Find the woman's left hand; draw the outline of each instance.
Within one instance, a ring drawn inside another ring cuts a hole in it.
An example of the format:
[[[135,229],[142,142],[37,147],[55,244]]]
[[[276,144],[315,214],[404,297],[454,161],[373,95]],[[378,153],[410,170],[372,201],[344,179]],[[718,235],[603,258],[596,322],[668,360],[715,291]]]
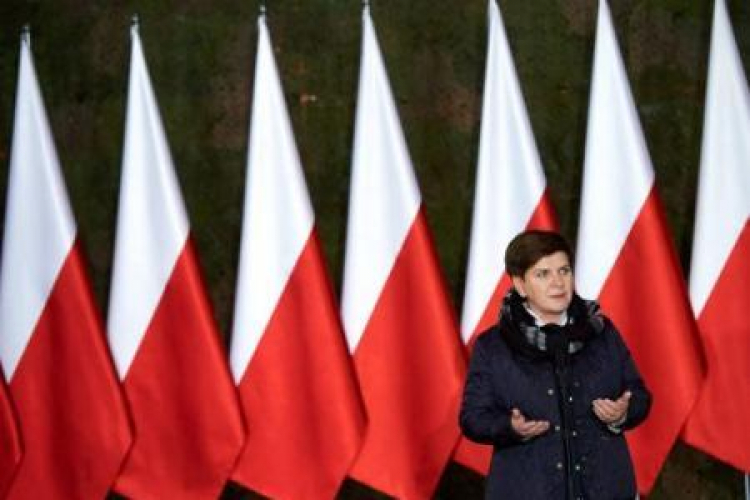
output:
[[[607,425],[618,425],[623,423],[627,415],[630,400],[632,393],[627,389],[618,399],[614,400],[603,398],[594,400],[592,404],[594,413],[601,421]]]

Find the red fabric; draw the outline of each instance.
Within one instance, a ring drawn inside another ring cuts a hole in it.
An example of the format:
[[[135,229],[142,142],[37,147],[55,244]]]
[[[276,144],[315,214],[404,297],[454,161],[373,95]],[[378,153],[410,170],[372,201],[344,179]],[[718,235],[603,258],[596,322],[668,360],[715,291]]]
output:
[[[364,416],[353,369],[325,268],[318,238],[314,229],[293,270],[255,353],[239,385],[240,395],[248,428],[248,435],[243,453],[233,474],[234,480],[271,498],[284,499],[329,499],[335,496],[359,449],[365,424]]]
[[[3,494],[8,488],[14,475],[17,466],[21,458],[21,444],[16,425],[16,421],[14,413],[3,377],[0,374],[0,498],[4,498]]]
[[[115,486],[119,493],[138,500],[175,498],[184,499],[216,499],[220,494],[243,444],[244,430],[235,389],[230,377],[224,349],[220,342],[202,281],[193,244],[189,238],[179,257],[149,326],[124,381],[125,392],[131,408],[135,430],[135,442]]]
[[[95,307],[79,246],[76,242],[63,265],[32,335],[9,384],[12,399],[17,412],[20,433],[23,437],[23,459],[8,493],[7,499],[60,500],[104,498],[115,478],[130,444],[131,436],[127,413],[104,337],[101,319]]]
[[[658,196],[653,187],[603,287],[599,297],[603,310],[612,320],[623,336],[644,379],[653,396],[653,405],[646,421],[626,436],[635,465],[639,492],[646,494],[651,490],[661,467],[694,404],[702,381],[703,369],[696,328],[686,293],[684,281],[669,235]]]
[[[683,436],[686,442],[724,461],[741,470],[750,471],[750,387],[750,324],[746,315],[750,302],[750,292],[747,287],[750,282],[750,226],[747,221],[697,320],[702,337],[707,359],[707,377],[698,401],[686,425]]]
[[[458,439],[458,405],[465,372],[465,362],[455,320],[424,215],[420,209],[407,235],[354,355],[355,364],[369,420],[369,424],[362,450],[350,474],[356,479],[392,496],[405,499],[430,497]]]
[[[492,453],[492,447],[488,445],[480,445],[461,437],[453,457],[456,462],[476,472],[484,475],[488,474]],[[475,329],[469,342],[468,351],[470,352],[478,335],[497,323],[499,313],[503,297],[512,284],[508,274],[504,273],[487,305],[480,321]],[[528,229],[540,229],[555,230],[558,226],[557,219],[547,190],[545,190],[526,227]]]

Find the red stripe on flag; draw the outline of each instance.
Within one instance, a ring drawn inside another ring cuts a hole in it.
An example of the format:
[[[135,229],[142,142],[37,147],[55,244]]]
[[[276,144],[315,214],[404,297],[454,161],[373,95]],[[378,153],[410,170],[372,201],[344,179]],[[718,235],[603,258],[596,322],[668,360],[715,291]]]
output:
[[[76,241],[62,267],[29,342],[10,383],[10,391],[18,416],[24,451],[22,463],[8,493],[7,499],[41,499],[104,498],[115,478],[130,444],[130,428],[124,403],[105,341],[101,319],[95,307],[79,246]]]
[[[458,410],[460,393],[465,373],[465,363],[455,321],[424,215],[421,208],[405,239],[354,356],[358,376],[368,415],[369,425],[362,450],[351,472],[354,478],[398,498],[426,498],[431,495],[458,439]]]
[[[0,498],[5,498],[4,493],[8,488],[15,473],[18,464],[21,458],[21,447],[20,438],[17,431],[15,415],[9,399],[9,395],[2,375],[0,373]]]
[[[639,491],[645,493],[651,489],[662,465],[695,402],[702,380],[702,361],[697,333],[680,268],[668,232],[661,205],[653,186],[603,287],[599,298],[603,309],[621,332],[653,397],[651,413],[645,422],[627,435],[629,445],[635,466]]]
[[[134,421],[136,440],[114,488],[120,493],[135,499],[163,498],[197,499],[218,498],[243,444],[244,430],[234,386],[231,381],[224,350],[220,342],[198,266],[193,242],[189,239],[177,260],[173,271],[136,355],[124,381],[124,385]]]
[[[484,475],[488,474],[492,453],[492,446],[475,443],[462,436],[454,454],[454,460],[464,466]],[[469,342],[467,349],[470,353],[474,343],[479,335],[497,323],[502,300],[511,285],[511,281],[507,272],[503,274]],[[554,229],[559,227],[548,192],[546,188],[525,229]]]
[[[750,434],[747,418],[750,413],[750,377],[747,372],[750,365],[750,324],[747,320],[747,310],[750,305],[748,287],[750,276],[750,226],[747,221],[698,319],[698,325],[703,339],[707,360],[707,377],[698,401],[685,427],[684,435],[685,441],[741,470],[750,471]]]
[[[317,236],[313,230],[293,270],[256,351],[240,383],[239,390],[248,427],[246,446],[233,475],[235,480],[265,495],[275,498],[299,499],[334,498],[359,448],[365,422],[348,350],[346,346]]]

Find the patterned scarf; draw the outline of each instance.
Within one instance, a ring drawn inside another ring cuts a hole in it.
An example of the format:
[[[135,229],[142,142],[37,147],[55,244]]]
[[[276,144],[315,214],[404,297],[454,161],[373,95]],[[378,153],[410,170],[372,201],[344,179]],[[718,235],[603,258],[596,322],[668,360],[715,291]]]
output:
[[[500,313],[499,323],[506,339],[513,347],[533,357],[551,357],[560,350],[573,354],[581,350],[592,336],[602,331],[604,327],[604,319],[597,302],[584,300],[575,294],[567,311],[568,322],[564,325],[548,324],[540,327],[525,307],[524,300],[512,287],[504,298]]]

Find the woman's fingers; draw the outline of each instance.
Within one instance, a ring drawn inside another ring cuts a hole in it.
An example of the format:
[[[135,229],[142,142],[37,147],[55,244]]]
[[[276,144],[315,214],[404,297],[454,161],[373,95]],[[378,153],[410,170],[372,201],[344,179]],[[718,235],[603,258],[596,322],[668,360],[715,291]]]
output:
[[[527,420],[517,407],[511,410],[511,424],[515,431],[524,439],[530,439],[546,432],[549,428],[549,422],[541,420]]]
[[[519,434],[523,436],[528,438],[537,436],[546,432],[549,428],[549,423],[546,421],[526,421],[521,427]]]
[[[630,391],[625,391],[621,397],[614,401],[604,398],[594,400],[592,405],[594,413],[599,419],[608,424],[620,421],[627,411],[631,395]]]

